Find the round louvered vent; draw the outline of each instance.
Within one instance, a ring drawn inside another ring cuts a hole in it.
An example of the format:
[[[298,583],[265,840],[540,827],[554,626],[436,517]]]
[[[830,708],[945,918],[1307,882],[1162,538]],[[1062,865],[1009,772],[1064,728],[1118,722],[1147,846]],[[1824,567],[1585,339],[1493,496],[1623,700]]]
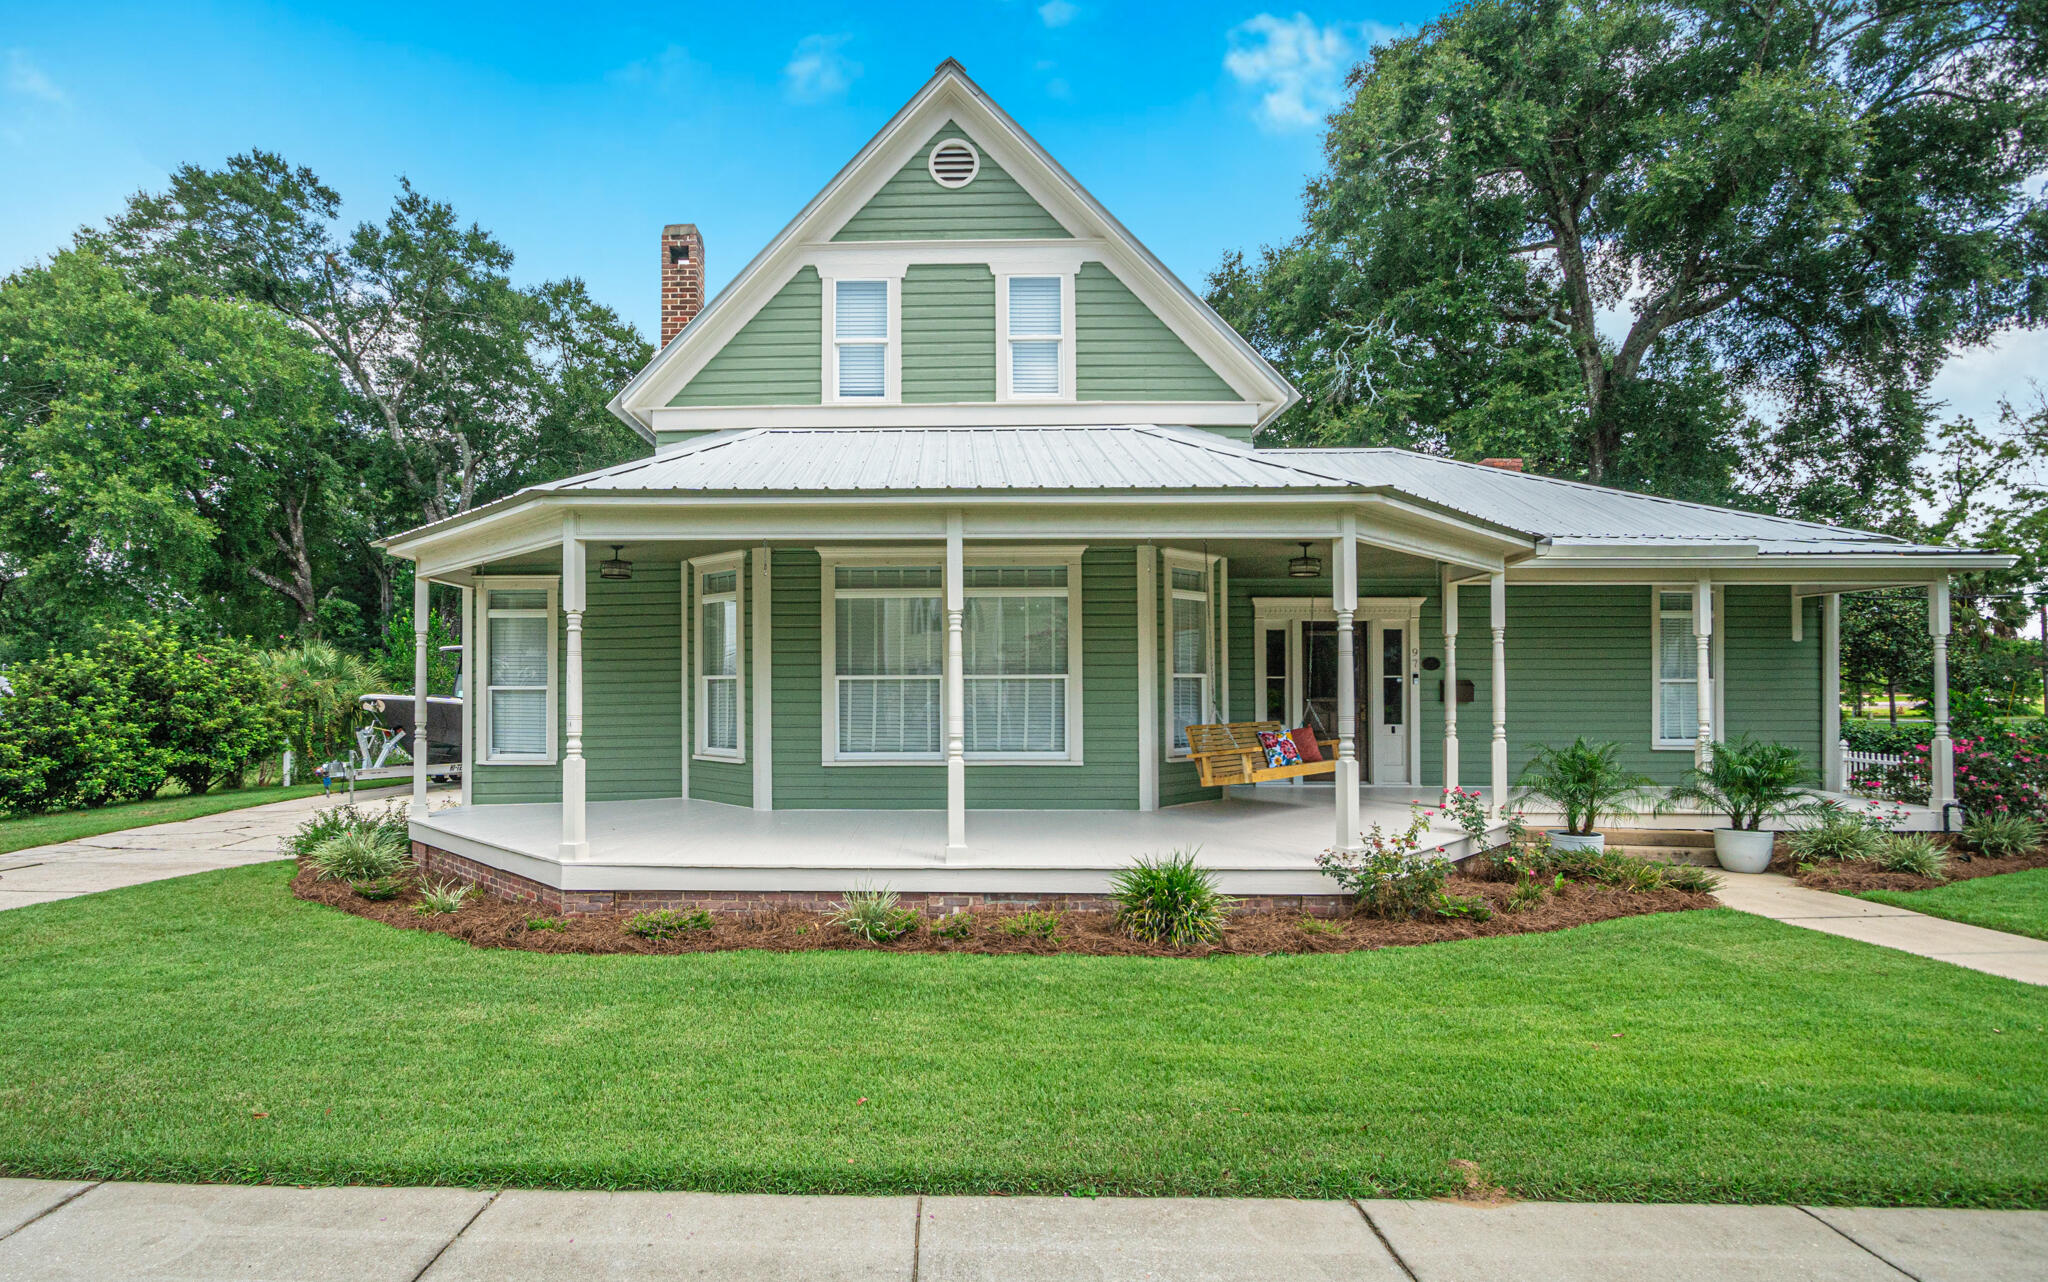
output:
[[[977,176],[979,168],[979,156],[972,144],[962,139],[949,139],[933,147],[928,159],[928,169],[934,180],[941,186],[955,189],[964,187]]]

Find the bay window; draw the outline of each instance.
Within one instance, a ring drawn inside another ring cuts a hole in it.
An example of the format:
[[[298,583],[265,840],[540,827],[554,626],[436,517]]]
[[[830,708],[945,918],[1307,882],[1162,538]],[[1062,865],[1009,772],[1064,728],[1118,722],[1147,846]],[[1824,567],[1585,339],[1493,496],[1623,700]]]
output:
[[[551,764],[555,758],[556,686],[556,580],[549,578],[491,580],[480,585],[479,595],[483,605],[481,731],[485,761],[494,764]]]

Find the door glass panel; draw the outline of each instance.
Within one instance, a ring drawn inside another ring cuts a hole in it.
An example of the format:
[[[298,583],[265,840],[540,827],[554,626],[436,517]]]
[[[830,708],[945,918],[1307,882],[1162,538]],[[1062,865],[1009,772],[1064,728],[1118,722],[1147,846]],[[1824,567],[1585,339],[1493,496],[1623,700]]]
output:
[[[1288,718],[1285,704],[1286,682],[1286,633],[1284,629],[1268,629],[1264,635],[1265,690],[1260,715],[1263,720],[1284,721]]]
[[[1383,725],[1393,727],[1402,726],[1405,709],[1403,659],[1404,644],[1403,629],[1389,626],[1382,629],[1382,683]]]

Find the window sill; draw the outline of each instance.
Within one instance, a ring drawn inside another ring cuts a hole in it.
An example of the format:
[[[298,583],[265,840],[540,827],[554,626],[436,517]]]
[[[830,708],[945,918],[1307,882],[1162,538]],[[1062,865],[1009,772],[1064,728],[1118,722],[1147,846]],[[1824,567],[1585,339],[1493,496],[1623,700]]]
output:
[[[746,759],[743,753],[736,754],[705,752],[700,751],[692,753],[692,760],[730,764],[745,764]]]
[[[508,766],[547,767],[559,764],[559,759],[554,756],[538,757],[540,756],[492,757],[487,756],[477,763],[481,766]]]
[[[1693,752],[1696,748],[1696,741],[1691,740],[1683,741],[1655,741],[1651,746],[1651,751],[1670,752]]]
[[[942,756],[891,757],[856,757],[822,758],[821,765],[827,768],[862,767],[925,767],[944,766],[947,760]],[[965,765],[970,768],[993,766],[1079,767],[1086,763],[1081,759],[1067,756],[970,756],[965,757]]]

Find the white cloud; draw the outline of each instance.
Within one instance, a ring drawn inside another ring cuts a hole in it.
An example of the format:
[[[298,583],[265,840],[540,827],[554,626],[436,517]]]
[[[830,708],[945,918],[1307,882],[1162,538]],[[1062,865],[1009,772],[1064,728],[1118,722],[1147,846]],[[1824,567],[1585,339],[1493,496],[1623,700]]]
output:
[[[1079,13],[1079,7],[1070,0],[1047,0],[1037,8],[1038,15],[1047,28],[1058,28],[1068,25]]]
[[[1373,22],[1318,24],[1302,11],[1287,18],[1264,12],[1230,29],[1224,67],[1236,81],[1260,95],[1255,113],[1261,124],[1276,131],[1314,128],[1343,101],[1346,74],[1373,42],[1395,34],[1394,29]]]
[[[1984,346],[1954,354],[1928,388],[1931,396],[1946,403],[1943,418],[1959,414],[1974,418],[1980,427],[1989,427],[1997,423],[2001,398],[2010,400],[2021,413],[2028,413],[2043,397],[2042,375],[2048,368],[2048,329],[2006,331]]]
[[[800,40],[784,72],[787,92],[794,101],[807,103],[820,101],[842,95],[862,70],[860,64],[850,61],[841,50],[853,38],[847,34],[812,34]]]
[[[56,106],[69,105],[68,95],[19,48],[8,50],[6,68],[6,88],[11,94],[34,99]]]
[[[702,80],[708,71],[704,64],[693,58],[684,46],[672,43],[654,58],[636,60],[606,74],[611,83],[641,88],[650,88],[662,93],[671,93]]]

